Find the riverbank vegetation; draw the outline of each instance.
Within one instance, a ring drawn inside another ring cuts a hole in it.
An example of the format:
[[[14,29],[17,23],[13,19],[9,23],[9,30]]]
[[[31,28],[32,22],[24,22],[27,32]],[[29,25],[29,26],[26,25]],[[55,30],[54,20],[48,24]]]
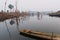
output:
[[[23,13],[17,12],[0,12],[0,21],[4,21],[4,20],[12,18],[21,16],[28,15],[28,13],[21,12]]]

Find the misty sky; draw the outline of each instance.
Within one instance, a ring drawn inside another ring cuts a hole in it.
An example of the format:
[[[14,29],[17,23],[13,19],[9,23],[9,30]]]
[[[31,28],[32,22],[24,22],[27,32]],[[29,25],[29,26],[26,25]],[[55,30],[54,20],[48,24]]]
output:
[[[17,0],[18,3],[17,2],[18,6],[17,4],[19,10],[22,11],[53,11],[60,10],[60,0]],[[6,0],[0,0],[0,10],[4,9],[4,4]],[[13,5],[15,6],[15,2],[16,0],[8,0],[7,3],[7,5],[12,4]],[[8,8],[6,5],[7,10]]]

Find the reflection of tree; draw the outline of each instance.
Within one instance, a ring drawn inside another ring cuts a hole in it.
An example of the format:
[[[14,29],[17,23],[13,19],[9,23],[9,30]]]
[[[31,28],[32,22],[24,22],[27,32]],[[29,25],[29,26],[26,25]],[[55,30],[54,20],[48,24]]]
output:
[[[16,18],[16,22],[18,34],[20,35],[19,32],[20,34],[19,29],[19,25],[20,19],[18,18]],[[19,35],[19,40],[20,40],[20,36]]]
[[[7,24],[5,20],[5,23],[7,30],[9,34],[10,40],[11,40],[11,35]]]
[[[20,16],[20,19],[23,24],[23,21],[26,21],[30,19],[30,15],[23,15],[25,16]]]
[[[12,25],[15,23],[14,20],[11,20],[10,23]]]
[[[42,17],[42,14],[38,12],[37,14],[37,18],[39,21]]]
[[[32,13],[32,16],[34,16],[34,13]]]
[[[29,20],[29,16],[25,16],[21,19],[25,20]]]
[[[20,19],[18,18],[16,18],[16,22],[18,33],[19,31],[19,23]]]

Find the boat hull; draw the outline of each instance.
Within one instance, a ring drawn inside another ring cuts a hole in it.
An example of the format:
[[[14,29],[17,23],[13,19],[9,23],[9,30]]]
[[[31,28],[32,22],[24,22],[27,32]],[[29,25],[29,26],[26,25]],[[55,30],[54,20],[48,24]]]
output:
[[[52,39],[47,39],[45,38],[32,35],[27,34],[22,32],[20,32],[20,35],[24,35],[22,36],[33,38],[39,40],[50,40]]]

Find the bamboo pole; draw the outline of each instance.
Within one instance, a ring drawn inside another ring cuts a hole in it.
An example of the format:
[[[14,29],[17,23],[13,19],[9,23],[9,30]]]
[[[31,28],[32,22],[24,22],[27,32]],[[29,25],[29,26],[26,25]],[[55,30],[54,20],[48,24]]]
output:
[[[53,40],[53,31],[52,33],[51,40]]]
[[[6,8],[7,0],[5,2],[4,11],[6,11]]]
[[[16,2],[15,7],[16,7],[15,12],[17,11],[17,0],[16,0],[15,4]]]

